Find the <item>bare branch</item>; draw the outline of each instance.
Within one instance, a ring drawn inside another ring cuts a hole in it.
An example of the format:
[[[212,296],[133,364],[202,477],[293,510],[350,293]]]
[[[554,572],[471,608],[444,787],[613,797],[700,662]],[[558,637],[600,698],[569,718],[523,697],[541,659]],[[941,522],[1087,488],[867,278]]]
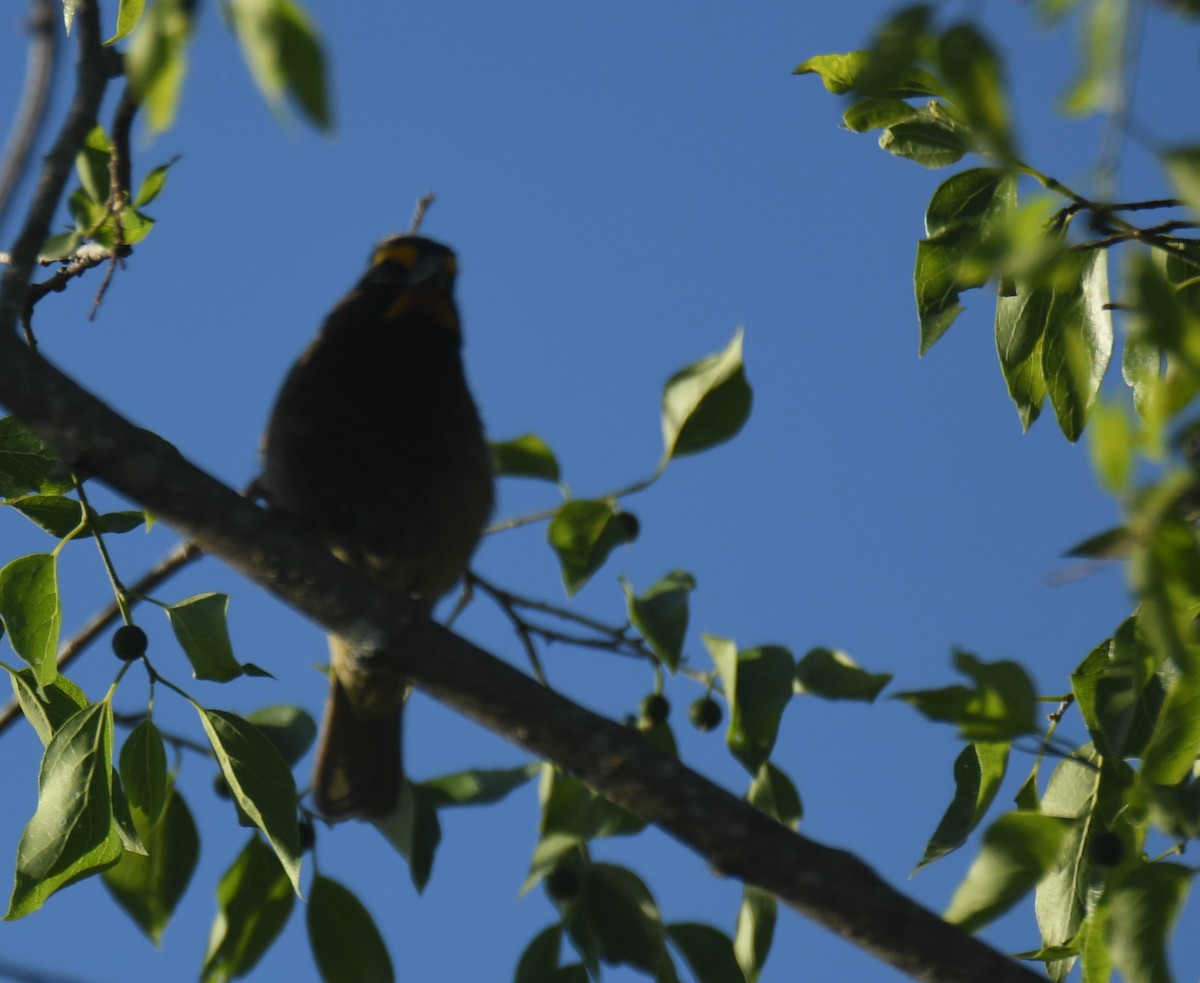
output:
[[[60,133],[47,156],[24,224],[12,249],[9,263],[0,282],[0,331],[11,337],[24,305],[30,277],[40,248],[47,238],[51,221],[60,201],[77,152],[87,134],[95,124],[98,109],[108,82],[108,59],[102,46],[98,7],[94,0],[77,0],[75,22],[79,40],[75,95]]]
[[[35,139],[45,121],[45,112],[57,57],[57,20],[54,0],[31,0],[30,32],[32,36],[25,84],[16,116],[0,168],[0,224],[3,219],[12,195],[29,162]]]

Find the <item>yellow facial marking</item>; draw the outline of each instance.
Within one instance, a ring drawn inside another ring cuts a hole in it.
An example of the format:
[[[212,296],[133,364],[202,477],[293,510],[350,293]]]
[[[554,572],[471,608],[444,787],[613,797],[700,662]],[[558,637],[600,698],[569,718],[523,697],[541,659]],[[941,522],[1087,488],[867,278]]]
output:
[[[413,268],[420,259],[420,250],[414,244],[403,242],[393,244],[386,244],[377,249],[372,259],[372,266],[385,261],[392,261],[406,268]]]

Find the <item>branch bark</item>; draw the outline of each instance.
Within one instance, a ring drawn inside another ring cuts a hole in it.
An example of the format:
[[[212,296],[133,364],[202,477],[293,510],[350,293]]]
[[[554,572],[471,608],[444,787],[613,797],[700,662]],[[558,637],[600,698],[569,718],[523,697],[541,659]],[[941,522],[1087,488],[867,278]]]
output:
[[[61,194],[74,152],[92,125],[106,78],[95,2],[81,0],[76,13],[81,53],[75,102],[45,167],[31,210],[0,288],[0,404],[54,446],[67,465],[100,480],[155,513],[201,549],[217,556],[330,631],[358,638],[379,652],[378,663],[398,671],[430,695],[539,757],[554,762],[608,798],[670,833],[722,873],[766,889],[796,910],[914,977],[939,983],[1027,983],[1041,978],[895,891],[853,855],[821,845],[782,826],[676,760],[659,753],[634,730],[595,715],[442,627],[417,617],[412,608],[340,562],[277,515],[265,511],[188,462],[166,441],[129,423],[18,340],[15,329],[35,256]]]

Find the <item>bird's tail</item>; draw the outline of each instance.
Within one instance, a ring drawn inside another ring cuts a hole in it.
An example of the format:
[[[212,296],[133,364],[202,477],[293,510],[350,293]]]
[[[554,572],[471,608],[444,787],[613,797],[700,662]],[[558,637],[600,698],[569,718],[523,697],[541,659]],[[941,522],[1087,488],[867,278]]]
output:
[[[405,685],[393,676],[354,669],[354,658],[340,638],[330,637],[333,668],[313,778],[313,797],[318,810],[332,822],[352,818],[382,821],[394,813],[399,803],[403,773],[401,750],[401,726]],[[351,673],[350,692],[342,679]]]

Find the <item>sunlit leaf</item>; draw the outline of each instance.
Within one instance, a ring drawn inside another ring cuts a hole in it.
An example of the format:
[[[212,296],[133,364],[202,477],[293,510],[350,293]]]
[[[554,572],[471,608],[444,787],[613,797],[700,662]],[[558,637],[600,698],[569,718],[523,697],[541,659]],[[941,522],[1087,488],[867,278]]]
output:
[[[554,453],[541,437],[533,434],[526,434],[509,441],[489,443],[494,473],[498,476],[524,477],[556,482],[560,480],[560,468]]]
[[[118,859],[123,849],[113,821],[111,782],[113,723],[110,703],[102,702],[81,709],[55,732],[45,751],[40,769],[38,807],[23,833],[18,847],[15,882],[5,919],[17,919],[38,909],[50,895],[73,880],[98,872]]]
[[[728,346],[721,352],[686,367],[673,375],[664,388],[662,399],[662,425],[665,459],[676,458],[700,452],[730,439],[738,433],[749,416],[753,393],[746,379],[743,362],[743,329],[739,328]]]
[[[969,932],[975,932],[1008,910],[1030,891],[1055,866],[1070,829],[1070,821],[1031,812],[1013,812],[1001,817],[985,831],[980,853],[957,890],[944,917]]]
[[[795,692],[833,700],[850,700],[873,702],[880,692],[894,677],[889,673],[871,673],[858,666],[846,652],[824,648],[815,648],[804,655],[797,663],[795,677]]]
[[[913,873],[959,848],[983,818],[995,797],[1005,776],[1010,745],[1006,742],[975,742],[967,745],[957,757],[953,770],[955,790],[952,800],[929,841]]]
[[[782,714],[792,696],[795,662],[788,650],[778,646],[766,646],[738,651],[731,641],[706,635],[703,639],[721,679],[726,697],[731,709],[726,741],[732,754],[754,775],[765,762],[773,749]]]
[[[621,583],[626,599],[627,614],[632,625],[650,646],[655,655],[672,671],[676,670],[680,661],[688,624],[688,607],[690,594],[696,587],[695,577],[685,571],[675,570],[666,575],[640,595],[636,595],[632,586],[622,577]]]
[[[291,770],[274,745],[255,726],[231,713],[197,707],[202,724],[230,790],[243,812],[266,836],[298,895],[301,853],[296,813],[297,792]]]
[[[55,554],[39,553],[16,558],[0,570],[0,616],[10,642],[17,654],[33,667],[39,684],[49,684],[57,675],[56,655],[61,626],[61,604],[57,581],[57,558]]]

